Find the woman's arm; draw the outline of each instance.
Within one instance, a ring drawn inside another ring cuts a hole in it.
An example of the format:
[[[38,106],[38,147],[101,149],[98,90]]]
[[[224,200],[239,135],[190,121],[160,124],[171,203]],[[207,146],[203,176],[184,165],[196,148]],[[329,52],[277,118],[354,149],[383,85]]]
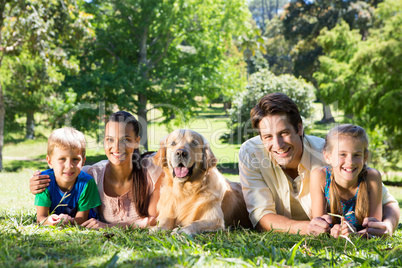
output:
[[[48,175],[40,175],[40,171],[36,171],[31,177],[29,181],[30,191],[31,193],[35,195],[42,192],[46,189],[47,186],[49,186],[50,180]]]
[[[151,226],[156,225],[156,219],[158,215],[157,204],[159,200],[160,194],[160,188],[164,177],[164,173],[162,172],[159,178],[155,184],[155,188],[150,197],[150,200],[148,210],[149,217],[148,221],[148,225],[150,225]]]
[[[322,166],[311,171],[310,178],[310,190],[312,209],[312,218],[319,217],[320,217],[327,213],[326,207],[326,203],[324,191],[326,178],[326,173],[324,168]]]

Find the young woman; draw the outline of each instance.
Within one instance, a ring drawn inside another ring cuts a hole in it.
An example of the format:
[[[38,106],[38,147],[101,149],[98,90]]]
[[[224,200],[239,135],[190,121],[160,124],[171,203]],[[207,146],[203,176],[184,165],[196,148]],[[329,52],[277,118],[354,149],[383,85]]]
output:
[[[311,174],[310,185],[310,190],[312,206],[312,217],[320,217],[328,212],[342,216],[344,217],[342,223],[338,217],[332,217],[333,226],[330,234],[337,238],[340,234],[347,235],[354,231],[347,224],[343,224],[343,221],[347,221],[354,229],[359,230],[363,229],[364,219],[369,217],[373,217],[380,221],[382,218],[382,183],[380,173],[375,169],[366,167],[366,163],[368,156],[368,138],[363,128],[349,124],[345,124],[334,128],[330,131],[326,137],[324,148],[324,157],[329,166],[314,169]]]
[[[159,199],[160,181],[164,174],[160,167],[154,165],[149,154],[141,156],[138,149],[140,140],[139,133],[139,124],[135,117],[127,112],[122,111],[114,113],[110,116],[105,128],[104,149],[108,160],[101,161],[91,166],[84,166],[83,170],[95,178],[102,204],[99,208],[100,220],[91,219],[83,223],[82,226],[90,228],[103,228],[115,226],[126,227],[130,226],[143,228],[147,226],[156,224],[157,211],[156,206]],[[35,173],[30,180],[30,188],[33,195],[42,191],[48,186],[48,180],[46,175],[42,175]]]

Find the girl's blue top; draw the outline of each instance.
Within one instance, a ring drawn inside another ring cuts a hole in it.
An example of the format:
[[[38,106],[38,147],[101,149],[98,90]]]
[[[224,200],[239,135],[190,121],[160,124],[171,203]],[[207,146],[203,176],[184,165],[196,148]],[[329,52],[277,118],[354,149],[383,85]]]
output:
[[[364,228],[358,223],[358,222],[355,215],[356,202],[359,189],[361,180],[359,176],[358,187],[356,193],[354,197],[346,201],[341,200],[342,208],[342,213],[345,219],[359,231],[360,230]],[[327,211],[330,211],[330,195],[329,190],[331,182],[331,172],[330,167],[325,167],[326,173],[325,195],[325,197],[327,201]]]

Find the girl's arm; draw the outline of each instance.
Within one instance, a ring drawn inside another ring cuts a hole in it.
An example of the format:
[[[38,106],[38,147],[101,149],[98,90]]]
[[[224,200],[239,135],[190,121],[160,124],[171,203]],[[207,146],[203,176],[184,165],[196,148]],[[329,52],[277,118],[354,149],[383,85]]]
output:
[[[367,171],[367,183],[369,194],[369,217],[373,217],[380,221],[382,220],[382,214],[383,216],[382,207],[382,182],[381,175],[377,170],[372,168],[368,168]]]
[[[320,167],[311,171],[310,178],[310,190],[312,209],[312,218],[319,217],[320,217],[327,213],[326,208],[326,201],[324,192],[326,177],[325,167]]]

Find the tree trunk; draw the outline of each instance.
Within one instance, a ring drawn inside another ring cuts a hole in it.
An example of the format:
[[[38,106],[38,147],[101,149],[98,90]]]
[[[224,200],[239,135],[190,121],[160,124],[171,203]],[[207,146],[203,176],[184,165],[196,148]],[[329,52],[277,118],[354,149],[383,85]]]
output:
[[[142,138],[141,136],[142,143],[146,151],[148,151],[148,141],[147,136],[148,138],[147,131],[147,107],[146,109],[147,101],[147,96],[141,93],[139,93],[138,96],[139,102],[140,104],[138,110],[138,119],[141,124],[141,128]]]
[[[276,15],[278,14],[278,10],[279,6],[278,8],[279,4],[279,0],[276,0]]]
[[[331,111],[330,106],[325,104],[326,103],[322,103],[323,105],[323,118],[319,121],[322,123],[334,123],[335,121],[334,117],[332,115]]]
[[[146,151],[148,150],[148,144],[147,125],[148,121],[147,120],[147,98],[148,76],[148,70],[147,47],[147,42],[148,28],[149,27],[145,26],[142,34],[140,42],[139,61],[139,69],[142,76],[142,83],[143,91],[138,93],[138,100],[140,104],[138,108],[138,119],[140,123],[141,127],[142,137],[142,143]]]
[[[27,112],[26,130],[26,139],[34,139],[35,122],[34,119],[34,111],[31,110]]]
[[[262,19],[262,26],[261,24],[262,29],[262,33],[266,32],[265,31],[265,9],[264,0],[261,0],[261,7],[262,15],[261,13]]]
[[[4,127],[5,111],[5,107],[4,100],[1,83],[0,84],[0,172],[3,168],[3,166],[2,159],[3,161],[2,154],[3,145],[4,137]]]

